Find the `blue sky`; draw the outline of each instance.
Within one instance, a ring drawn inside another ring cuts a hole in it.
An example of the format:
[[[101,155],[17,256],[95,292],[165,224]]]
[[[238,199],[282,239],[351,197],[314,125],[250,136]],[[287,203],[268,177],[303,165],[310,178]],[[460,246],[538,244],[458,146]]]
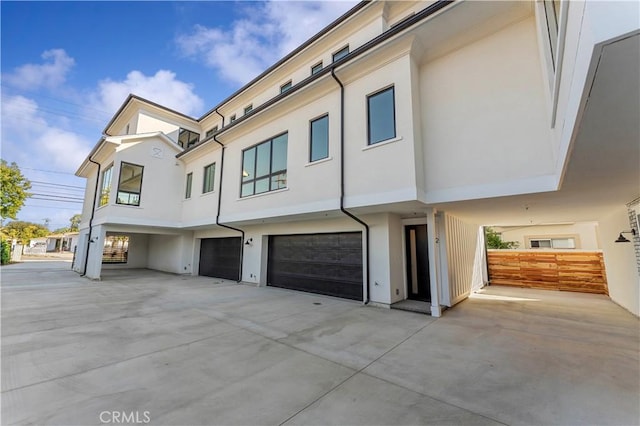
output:
[[[15,161],[33,183],[34,198],[29,199],[17,218],[42,224],[47,217],[50,229],[67,226],[69,217],[81,211],[81,204],[75,201],[83,196],[84,180],[72,175],[100,137],[105,125],[130,92],[197,118],[357,3],[353,1],[267,1],[260,2],[238,1],[188,2],[54,2],[0,2],[1,36],[1,120],[2,158],[10,162]]]

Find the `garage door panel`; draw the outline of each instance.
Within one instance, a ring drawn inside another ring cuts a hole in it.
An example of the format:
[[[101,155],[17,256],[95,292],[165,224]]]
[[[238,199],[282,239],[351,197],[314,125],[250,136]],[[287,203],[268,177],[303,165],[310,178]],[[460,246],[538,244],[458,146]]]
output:
[[[233,280],[237,280],[239,276],[241,249],[242,239],[235,237],[228,238],[210,238],[201,240],[199,275]]]
[[[362,263],[362,233],[349,233],[271,236],[269,240],[268,285],[358,300],[362,299],[363,292],[362,287],[363,278]]]

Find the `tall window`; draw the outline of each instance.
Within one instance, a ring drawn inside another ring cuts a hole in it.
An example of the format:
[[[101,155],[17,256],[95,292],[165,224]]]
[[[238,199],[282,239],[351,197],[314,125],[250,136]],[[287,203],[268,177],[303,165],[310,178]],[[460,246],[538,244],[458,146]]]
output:
[[[368,96],[367,98],[368,110],[368,144],[371,145],[389,139],[395,138],[396,134],[395,123],[394,87],[390,87]]]
[[[292,82],[291,80],[281,86],[280,89],[280,93],[283,93],[291,89],[292,87]]]
[[[140,202],[141,187],[143,174],[143,166],[123,162],[121,163],[117,197],[116,204],[139,206]]]
[[[100,191],[100,195],[99,206],[102,206],[108,204],[111,186],[113,166],[113,164],[105,169],[102,174],[101,186]]]
[[[316,64],[311,67],[311,75],[313,75],[319,72],[323,69],[323,63],[322,61]]]
[[[200,136],[198,133],[184,129],[180,129],[179,132],[178,143],[181,147],[186,148],[190,147],[198,142]]]
[[[287,182],[287,150],[288,134],[285,133],[243,151],[243,163],[242,178],[241,197],[267,192],[279,189],[286,188]]]
[[[348,45],[335,52],[332,56],[332,61],[335,62],[341,59],[349,54],[349,47]]]
[[[213,191],[214,189],[215,166],[215,162],[204,167],[203,188],[203,193],[207,193]]]
[[[328,115],[323,116],[310,122],[310,163],[328,157],[328,142],[329,138]]]
[[[192,186],[193,173],[188,173],[186,177],[185,200],[191,198]]]
[[[547,23],[548,37],[551,51],[552,65],[555,71],[557,60],[557,55],[558,33],[559,26],[560,4],[560,0],[546,0],[543,2]]]

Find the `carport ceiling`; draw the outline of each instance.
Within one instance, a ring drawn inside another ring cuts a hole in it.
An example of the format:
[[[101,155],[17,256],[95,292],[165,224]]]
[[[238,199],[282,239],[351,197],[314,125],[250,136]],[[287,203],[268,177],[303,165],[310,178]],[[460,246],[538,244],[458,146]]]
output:
[[[565,172],[560,191],[441,204],[436,206],[473,223],[492,225],[520,225],[583,221],[595,221],[609,215],[613,210],[635,199],[640,193],[640,35],[636,35],[607,44],[603,49],[582,120]]]

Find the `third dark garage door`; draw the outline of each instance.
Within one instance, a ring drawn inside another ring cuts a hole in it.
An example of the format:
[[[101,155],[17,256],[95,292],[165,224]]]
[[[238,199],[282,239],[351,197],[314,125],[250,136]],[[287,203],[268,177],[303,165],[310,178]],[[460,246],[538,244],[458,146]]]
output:
[[[363,296],[362,232],[352,232],[350,233],[337,233],[269,236],[269,246],[267,284],[273,286],[322,294],[357,300],[361,300]]]

